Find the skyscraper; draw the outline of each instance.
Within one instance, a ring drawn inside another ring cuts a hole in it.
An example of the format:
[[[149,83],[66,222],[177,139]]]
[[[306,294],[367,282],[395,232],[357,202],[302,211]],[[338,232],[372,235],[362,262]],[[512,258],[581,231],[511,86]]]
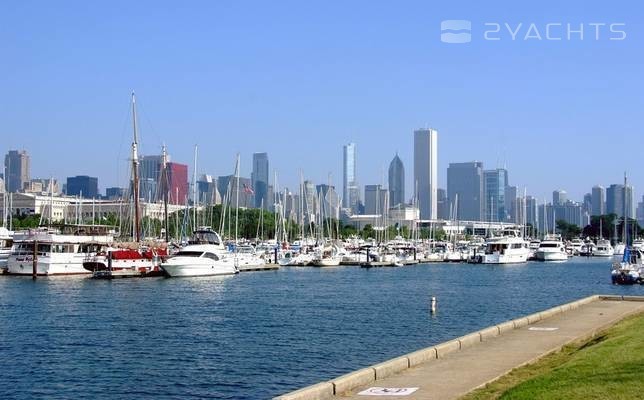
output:
[[[405,175],[404,166],[397,153],[390,163],[388,173],[389,203],[390,207],[395,207],[398,205],[405,203]]]
[[[270,204],[272,203],[272,199],[268,199],[269,169],[268,153],[253,153],[253,168],[251,177],[254,193],[254,203],[256,208],[268,209]]]
[[[10,150],[6,155],[4,164],[6,173],[5,182],[7,192],[17,192],[21,190],[24,184],[30,181],[30,158],[25,150],[20,151],[14,150]]]
[[[365,185],[365,214],[370,215],[380,215],[385,214],[385,211],[389,209],[388,199],[388,195],[387,190],[383,189],[381,185],[377,184],[378,185]]]
[[[342,207],[351,209],[355,213],[357,209],[359,201],[359,190],[356,175],[356,146],[354,142],[343,146],[343,190]]]
[[[157,195],[161,174],[163,159],[162,155],[148,155],[139,157],[139,192],[141,197],[147,200],[155,201],[161,199]]]
[[[167,162],[168,184],[168,189],[169,193],[168,200],[171,204],[185,204],[188,194],[188,165],[174,162]]]
[[[597,216],[606,214],[606,192],[604,187],[597,185],[592,188],[591,195],[591,215]]]
[[[430,219],[437,219],[438,215],[437,208],[437,190],[438,186],[437,167],[437,140],[438,134],[436,130],[432,129],[419,129],[414,132],[414,170],[415,196],[418,200],[420,212],[420,218],[425,220]]]
[[[511,186],[507,185],[505,189],[505,195],[506,213],[507,217],[510,222],[517,223],[520,219],[517,200],[518,196],[517,194],[518,188],[515,186]]]
[[[450,163],[447,172],[447,194],[449,205],[453,207],[458,196],[457,213],[457,218],[470,221],[481,221],[484,203],[483,200],[483,163],[475,161],[474,162],[454,163]]]
[[[636,215],[637,220],[640,225],[640,226],[644,226],[644,196],[642,196],[642,200],[638,204],[637,208]]]
[[[553,191],[552,198],[552,204],[555,206],[560,206],[565,204],[567,200],[567,192],[564,190],[558,189],[560,190],[557,190]]]
[[[486,221],[497,222],[505,222],[507,219],[507,211],[505,197],[506,186],[508,185],[508,175],[507,170],[500,168],[497,169],[484,171],[484,179],[485,213]]]

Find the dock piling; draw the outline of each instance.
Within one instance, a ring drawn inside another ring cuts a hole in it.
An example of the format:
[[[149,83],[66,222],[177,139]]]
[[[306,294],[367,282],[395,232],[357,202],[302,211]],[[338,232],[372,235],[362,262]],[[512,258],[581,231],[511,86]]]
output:
[[[38,248],[38,243],[36,239],[34,242],[33,248],[32,273],[32,279],[35,280],[37,279],[37,268]]]

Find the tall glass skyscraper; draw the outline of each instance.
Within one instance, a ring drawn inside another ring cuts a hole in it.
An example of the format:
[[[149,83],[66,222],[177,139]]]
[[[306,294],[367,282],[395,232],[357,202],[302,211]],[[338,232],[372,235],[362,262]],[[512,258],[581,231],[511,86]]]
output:
[[[351,209],[353,212],[357,212],[360,199],[359,190],[356,175],[356,161],[357,155],[355,143],[350,143],[343,146],[343,182],[342,207]]]
[[[389,201],[389,206],[392,207],[405,203],[405,172],[403,163],[397,153],[389,165],[388,175]]]
[[[591,215],[595,216],[604,215],[606,212],[606,192],[604,187],[597,185],[592,188],[591,195]]]
[[[269,209],[269,201],[272,202],[268,197],[269,171],[269,162],[267,153],[263,152],[264,153],[253,153],[253,168],[251,176],[252,184],[254,192],[254,204],[256,208]]]
[[[481,221],[482,217],[484,204],[483,199],[483,162],[472,161],[474,162],[450,163],[447,172],[447,193],[449,206],[453,208],[458,197],[456,213],[458,219],[470,221]]]
[[[493,222],[507,222],[507,211],[505,197],[506,186],[508,185],[508,174],[506,169],[499,168],[499,169],[484,171],[485,220]]]
[[[419,129],[414,132],[414,175],[415,197],[417,197],[420,211],[420,218],[425,220],[438,218],[437,197],[438,181],[437,172],[437,143],[438,131],[431,129]]]

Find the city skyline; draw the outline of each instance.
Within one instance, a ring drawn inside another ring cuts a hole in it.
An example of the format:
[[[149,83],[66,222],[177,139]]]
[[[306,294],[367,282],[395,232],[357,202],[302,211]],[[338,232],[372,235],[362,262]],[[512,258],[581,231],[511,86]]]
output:
[[[635,157],[611,157],[602,163],[588,162],[601,152],[608,136],[612,147],[642,147],[643,136],[638,125],[644,82],[639,78],[644,58],[636,49],[641,48],[643,30],[634,18],[633,5],[544,2],[510,10],[498,4],[487,4],[484,10],[475,3],[471,9],[444,4],[439,7],[413,0],[407,7],[383,7],[362,3],[341,6],[331,4],[312,13],[297,5],[255,5],[251,13],[243,6],[199,3],[183,10],[143,2],[132,6],[127,15],[107,7],[93,13],[84,8],[24,2],[7,7],[2,16],[0,48],[8,61],[3,64],[2,151],[25,148],[33,158],[32,177],[98,175],[104,187],[125,186],[131,132],[128,117],[130,92],[136,89],[140,108],[141,154],[157,154],[164,142],[177,160],[191,165],[193,146],[198,143],[201,156],[197,173],[233,174],[236,154],[242,153],[242,175],[250,177],[252,152],[265,152],[271,155],[271,177],[276,170],[281,186],[296,187],[301,173],[308,179],[341,186],[342,160],[337,148],[352,140],[359,148],[358,176],[361,184],[379,183],[395,150],[408,168],[406,188],[413,189],[413,144],[407,137],[415,128],[432,125],[441,133],[438,182],[443,188],[449,163],[481,160],[490,168],[506,168],[512,171],[512,182],[540,199],[549,197],[554,187],[565,188],[571,198],[580,200],[592,185],[619,182],[625,170],[636,189],[644,187],[644,174]],[[607,20],[626,23],[627,37],[623,42],[598,40],[541,42],[503,40],[493,43],[476,40],[459,46],[440,42],[440,21],[453,18],[469,19],[476,27],[487,21],[518,21],[540,25],[551,21],[592,22]],[[241,18],[248,23],[243,28],[235,23]],[[213,26],[210,16],[222,18]]]

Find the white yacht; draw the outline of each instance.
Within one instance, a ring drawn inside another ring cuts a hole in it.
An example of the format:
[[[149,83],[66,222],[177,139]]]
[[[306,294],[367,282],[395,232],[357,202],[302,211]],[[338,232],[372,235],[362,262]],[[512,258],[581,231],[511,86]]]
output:
[[[519,263],[523,263],[527,261],[530,251],[528,247],[529,243],[520,236],[517,230],[508,229],[503,232],[502,236],[493,237],[488,239],[486,243],[485,252],[481,257],[481,263],[486,264],[496,264]]]
[[[582,248],[584,245],[584,241],[580,238],[575,238],[570,242],[569,247],[570,253],[575,256],[580,255]]]
[[[310,265],[321,267],[332,266],[339,266],[344,256],[340,251],[340,250],[337,246],[333,245],[334,246],[328,246],[322,247],[317,249]]]
[[[568,255],[565,248],[560,235],[546,235],[543,240],[540,244],[537,250],[535,255],[537,260],[542,261],[557,261],[562,262],[568,260]]]
[[[193,233],[194,234],[186,246],[162,263],[161,267],[169,277],[185,277],[204,276],[227,275],[238,273],[236,258],[226,248],[222,243],[221,237],[214,231],[209,228],[203,227]]]
[[[100,227],[68,226],[61,227],[63,233],[59,230],[44,228],[15,233],[13,240],[13,246],[7,262],[7,273],[19,275],[33,275],[33,257],[36,256],[36,275],[56,275],[89,274],[90,272],[83,267],[83,261],[106,249],[113,241],[113,236]]]
[[[238,273],[234,258],[227,258],[221,251],[221,247],[216,245],[207,244],[201,245],[188,245],[162,263],[161,267],[169,277],[188,277],[205,276],[230,275]]]
[[[260,255],[257,254],[255,248],[250,245],[239,245],[235,247],[233,258],[234,257],[236,260],[236,267],[260,267],[265,266],[266,263],[264,258]]]
[[[613,246],[614,251],[614,255],[624,255],[624,250],[625,252],[626,245],[622,243],[618,243]]]
[[[598,257],[612,257],[614,254],[614,250],[609,240],[605,239],[599,239],[597,242],[596,246],[593,251],[592,255]]]
[[[6,270],[7,266],[8,259],[11,252],[11,248],[13,243],[13,233],[4,227],[0,227],[0,273]]]

